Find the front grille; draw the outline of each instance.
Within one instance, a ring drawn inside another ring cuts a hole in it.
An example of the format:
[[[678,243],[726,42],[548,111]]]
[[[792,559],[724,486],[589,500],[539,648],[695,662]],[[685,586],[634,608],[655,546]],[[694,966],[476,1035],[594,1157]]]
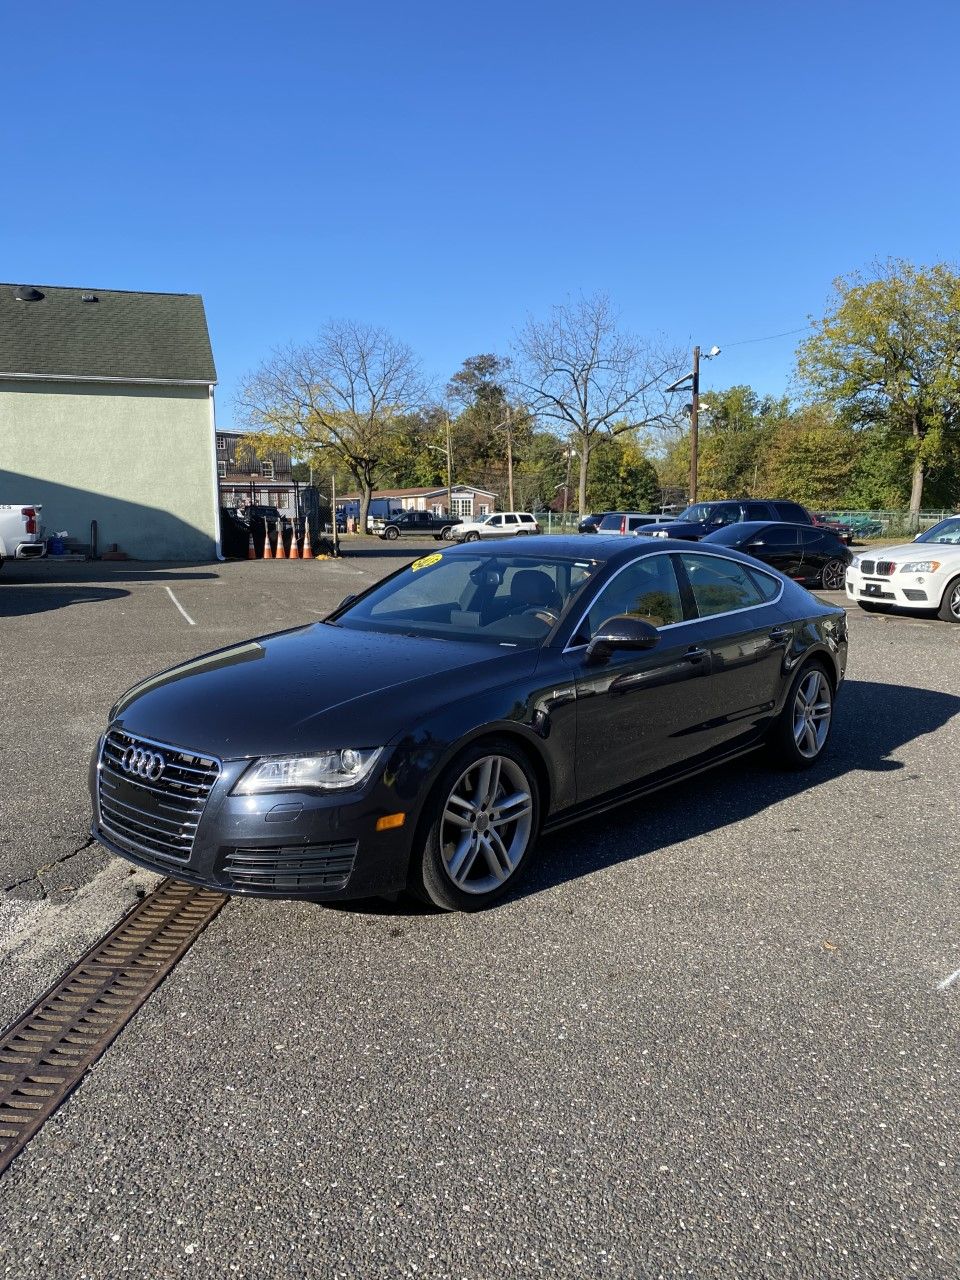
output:
[[[873,575],[875,571],[875,562],[871,560],[862,560],[860,566],[861,573],[865,575]]]
[[[186,860],[192,851],[198,825],[211,790],[220,773],[220,764],[216,759],[141,739],[112,729],[106,736],[101,753],[98,777],[98,795],[101,829],[117,844],[134,852],[167,859]],[[150,780],[128,774],[121,766],[124,754],[131,747],[157,753],[165,764],[159,779]]]
[[[888,577],[892,576],[895,571],[896,565],[892,562],[877,562],[876,571],[878,576]]]
[[[356,841],[328,845],[248,848],[229,848],[222,854],[221,871],[237,888],[298,891],[310,889],[336,890],[345,887],[353,870],[357,849]]]

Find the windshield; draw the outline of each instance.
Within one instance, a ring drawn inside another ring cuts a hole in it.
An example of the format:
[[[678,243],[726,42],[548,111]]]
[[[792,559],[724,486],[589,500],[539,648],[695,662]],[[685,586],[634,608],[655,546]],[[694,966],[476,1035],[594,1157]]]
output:
[[[703,522],[708,520],[713,509],[712,505],[707,503],[699,503],[690,506],[678,515],[676,519],[680,521]]]
[[[925,543],[960,544],[960,517],[952,517],[944,520],[935,525],[917,538],[916,542]]]
[[[422,558],[378,586],[330,620],[345,628],[518,647],[536,647],[549,635],[568,603],[578,594],[597,570],[597,562],[511,553],[491,555],[435,552]]]
[[[738,524],[724,526],[709,533],[705,540],[717,544],[731,546],[736,546],[746,539],[757,534],[760,530],[757,526]]]

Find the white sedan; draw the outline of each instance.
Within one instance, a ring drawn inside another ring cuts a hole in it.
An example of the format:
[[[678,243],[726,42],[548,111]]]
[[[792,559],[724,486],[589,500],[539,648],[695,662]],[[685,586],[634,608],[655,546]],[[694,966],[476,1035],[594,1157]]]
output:
[[[920,535],[912,542],[875,551],[871,549],[855,557],[846,572],[846,591],[849,598],[868,611],[883,611],[895,606],[936,610],[942,620],[960,623],[960,516],[953,516],[942,521]]]

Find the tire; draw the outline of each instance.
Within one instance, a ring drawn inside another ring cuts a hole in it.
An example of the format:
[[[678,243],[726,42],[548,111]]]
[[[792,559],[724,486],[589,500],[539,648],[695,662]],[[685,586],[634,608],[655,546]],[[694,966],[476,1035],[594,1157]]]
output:
[[[833,720],[834,690],[832,680],[824,664],[815,658],[803,666],[793,679],[783,708],[770,734],[770,743],[780,764],[789,769],[800,770],[812,767],[821,757],[828,742]]]
[[[888,613],[892,606],[885,602],[865,600],[859,600],[858,603],[860,608],[867,612],[874,613]]]
[[[452,532],[452,526],[443,530],[441,537],[445,541],[453,541]]]
[[[410,886],[420,898],[444,910],[476,911],[487,907],[512,890],[527,867],[539,827],[540,794],[533,770],[524,753],[508,741],[489,739],[466,748],[446,768],[432,791],[420,829],[420,847],[413,847]],[[499,813],[504,800],[511,800],[505,817]]]
[[[944,592],[938,612],[938,617],[942,620],[947,622],[960,623],[960,577],[957,577],[948,584]]]
[[[465,535],[463,542],[475,542],[480,540],[480,534],[476,530]]]
[[[399,530],[394,527],[388,527],[384,532],[384,537],[389,540],[396,540],[399,536]]]
[[[820,580],[822,589],[830,591],[841,591],[845,589],[846,571],[846,566],[843,561],[836,559],[827,562],[821,571]]]

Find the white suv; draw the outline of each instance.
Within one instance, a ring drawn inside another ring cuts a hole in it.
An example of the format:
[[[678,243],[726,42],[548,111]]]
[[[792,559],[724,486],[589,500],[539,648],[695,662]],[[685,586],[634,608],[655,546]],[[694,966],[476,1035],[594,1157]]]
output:
[[[531,513],[524,512],[500,512],[473,520],[463,521],[451,529],[451,537],[460,543],[489,538],[523,535],[538,534],[542,531]]]

